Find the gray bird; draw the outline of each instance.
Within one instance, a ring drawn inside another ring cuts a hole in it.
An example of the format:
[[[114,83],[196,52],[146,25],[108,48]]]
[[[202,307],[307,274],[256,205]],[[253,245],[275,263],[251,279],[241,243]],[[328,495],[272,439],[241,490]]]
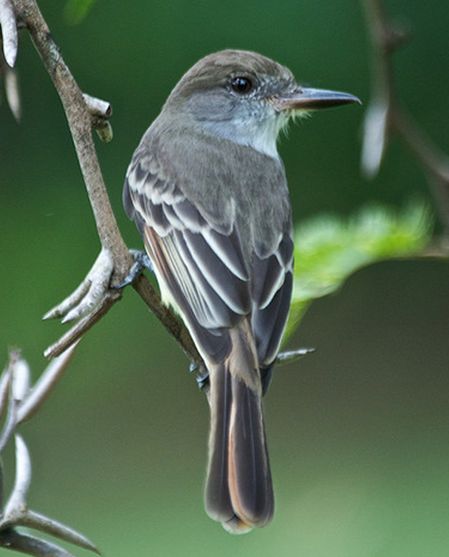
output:
[[[144,135],[134,154],[127,172],[123,195],[125,210],[137,225],[154,268],[163,301],[173,307],[183,319],[206,365],[210,383],[209,399],[211,419],[208,468],[205,489],[206,513],[232,533],[240,533],[265,525],[273,518],[274,502],[261,399],[267,388],[289,311],[292,288],[293,248],[291,207],[284,168],[276,147],[277,135],[293,115],[313,109],[357,102],[353,95],[300,87],[287,68],[257,53],[237,50],[225,50],[202,58],[184,75],[169,96],[160,114]]]

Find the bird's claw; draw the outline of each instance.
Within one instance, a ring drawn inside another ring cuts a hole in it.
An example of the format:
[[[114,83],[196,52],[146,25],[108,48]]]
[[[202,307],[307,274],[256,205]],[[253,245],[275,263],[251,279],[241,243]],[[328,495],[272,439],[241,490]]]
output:
[[[191,362],[189,365],[188,372],[191,374],[197,372],[199,369],[199,365],[197,362],[193,361],[191,361]]]
[[[134,259],[134,263],[132,265],[128,274],[115,288],[122,289],[135,281],[137,277],[141,274],[144,269],[147,269],[151,272],[153,272],[153,267],[152,263],[150,259],[145,251],[131,249],[130,252]]]
[[[209,384],[209,374],[206,369],[195,361],[191,361],[189,365],[188,370],[189,374],[196,373],[195,379],[200,390],[204,390]]]
[[[203,373],[199,373],[195,378],[199,389],[202,391],[207,387],[209,386],[209,374],[207,371]]]

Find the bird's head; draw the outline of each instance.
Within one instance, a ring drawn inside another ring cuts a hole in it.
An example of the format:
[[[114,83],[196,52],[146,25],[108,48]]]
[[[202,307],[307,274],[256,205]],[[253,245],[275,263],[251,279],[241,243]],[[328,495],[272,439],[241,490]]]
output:
[[[278,134],[292,116],[305,114],[312,110],[360,102],[355,96],[345,93],[303,87],[298,84],[290,70],[274,61],[255,52],[236,50],[224,50],[207,56],[200,60],[183,76],[170,95],[164,107],[165,113],[169,112],[176,118],[185,118],[209,132],[225,139],[254,148],[268,155],[277,157],[276,142]]]

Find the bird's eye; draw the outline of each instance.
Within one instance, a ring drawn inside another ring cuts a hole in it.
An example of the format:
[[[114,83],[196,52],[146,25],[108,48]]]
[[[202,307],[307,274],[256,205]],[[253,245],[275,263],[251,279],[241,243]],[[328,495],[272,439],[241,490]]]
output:
[[[246,94],[250,92],[253,88],[253,84],[250,78],[241,76],[237,76],[231,79],[231,87],[233,91],[239,94]]]

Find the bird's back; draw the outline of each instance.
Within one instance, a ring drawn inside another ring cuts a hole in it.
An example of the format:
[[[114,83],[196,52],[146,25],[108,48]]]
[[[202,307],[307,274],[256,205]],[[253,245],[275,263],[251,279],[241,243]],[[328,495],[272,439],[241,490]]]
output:
[[[152,161],[166,181],[175,185],[212,224],[227,234],[235,227],[239,231],[241,244],[246,261],[251,261],[255,253],[263,258],[274,251],[283,235],[291,231],[291,210],[284,168],[282,161],[253,149],[215,136],[193,126],[173,126],[162,131],[157,119],[143,137],[137,151]],[[226,144],[226,157],[222,143]]]

